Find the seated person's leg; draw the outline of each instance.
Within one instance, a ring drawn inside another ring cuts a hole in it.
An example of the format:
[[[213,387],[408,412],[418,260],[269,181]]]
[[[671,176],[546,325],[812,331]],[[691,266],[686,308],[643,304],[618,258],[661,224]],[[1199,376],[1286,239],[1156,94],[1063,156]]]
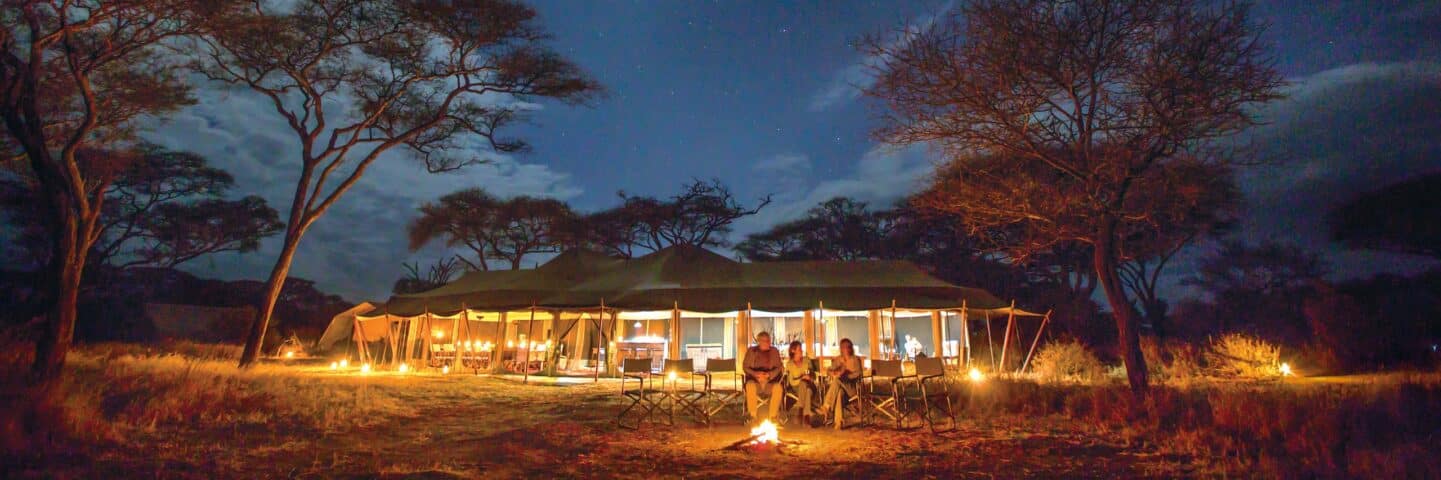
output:
[[[770,385],[770,397],[771,401],[769,407],[769,418],[775,418],[779,412],[779,408],[784,402],[784,393],[782,384],[779,381]]]
[[[747,381],[744,385],[744,392],[747,415],[753,418],[756,416],[756,412],[758,401],[757,385],[755,382]]]
[[[812,402],[814,389],[811,385],[803,382],[797,388],[797,396],[802,407],[802,411],[803,415],[809,416],[813,414]]]

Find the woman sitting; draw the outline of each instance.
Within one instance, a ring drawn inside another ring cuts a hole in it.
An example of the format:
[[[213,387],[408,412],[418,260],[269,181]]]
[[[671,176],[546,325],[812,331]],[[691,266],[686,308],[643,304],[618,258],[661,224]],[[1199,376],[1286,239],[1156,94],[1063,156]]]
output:
[[[855,355],[854,346],[850,339],[846,338],[840,341],[840,355],[834,358],[831,366],[827,372],[836,380],[831,382],[826,394],[821,413],[828,415],[834,411],[838,413],[841,407],[842,395],[850,396],[855,395],[858,382],[862,375],[862,366],[860,357]]]
[[[802,410],[801,421],[803,425],[811,425],[811,419],[813,415],[812,401],[815,393],[815,373],[812,369],[812,363],[804,356],[802,349],[802,343],[798,341],[792,341],[788,348],[788,357],[784,367],[788,387],[797,397]]]

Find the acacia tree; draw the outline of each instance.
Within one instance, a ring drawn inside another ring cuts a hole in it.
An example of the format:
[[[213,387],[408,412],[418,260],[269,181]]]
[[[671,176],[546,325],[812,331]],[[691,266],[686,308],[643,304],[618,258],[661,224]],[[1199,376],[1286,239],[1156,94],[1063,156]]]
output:
[[[8,156],[23,157],[35,184],[50,245],[41,280],[43,296],[52,302],[36,346],[32,377],[42,385],[51,385],[61,372],[73,336],[80,283],[90,250],[99,239],[106,195],[114,178],[137,154],[124,148],[133,142],[138,120],[163,114],[190,103],[187,86],[180,81],[175,68],[156,49],[166,39],[186,34],[193,23],[190,1],[167,0],[31,0],[0,3],[0,17],[5,19],[0,30],[0,113],[6,130],[2,142]]]
[[[1153,188],[1134,191],[1135,196],[1169,196],[1164,200],[1143,198],[1142,203],[1156,206],[1148,222],[1135,229],[1123,240],[1122,262],[1117,271],[1122,284],[1132,296],[1158,338],[1165,338],[1169,304],[1159,296],[1159,283],[1163,271],[1177,253],[1201,239],[1218,237],[1232,231],[1239,213],[1241,195],[1228,166],[1196,162],[1176,161],[1160,172],[1162,182],[1143,184]]]
[[[408,294],[417,293],[433,289],[448,284],[459,270],[459,262],[458,257],[440,258],[422,274],[419,262],[412,264],[403,264],[407,274],[393,284],[392,294]]]
[[[1234,158],[1208,146],[1256,123],[1253,105],[1278,98],[1283,81],[1264,51],[1246,2],[1214,4],[1200,0],[1147,0],[1128,2],[1101,0],[975,0],[940,21],[904,29],[902,43],[874,37],[862,44],[876,59],[876,81],[866,92],[886,106],[876,137],[892,144],[928,143],[948,155],[953,180],[932,207],[957,212],[976,229],[1005,225],[1024,225],[1024,241],[1011,243],[1011,253],[1019,257],[1069,240],[1091,246],[1097,279],[1114,313],[1120,348],[1132,389],[1141,394],[1148,384],[1138,340],[1137,317],[1117,274],[1129,232],[1146,224],[1156,207],[1133,194],[1142,183],[1160,181],[1159,172],[1180,157],[1219,164]]]
[[[578,67],[544,45],[545,35],[536,24],[534,9],[510,0],[473,0],[446,2],[331,0],[309,0],[300,2],[260,1],[210,17],[212,28],[200,43],[204,58],[197,66],[210,78],[238,88],[250,89],[266,98],[300,143],[294,162],[299,172],[280,253],[268,278],[258,317],[250,330],[240,364],[247,367],[257,359],[274,308],[298,246],[307,229],[361,179],[369,167],[383,155],[412,157],[433,172],[453,170],[485,160],[470,156],[481,142],[494,152],[523,151],[525,142],[500,136],[499,130],[524,116],[529,101],[548,98],[576,104],[588,100],[599,88]]]
[[[477,188],[472,188],[448,194],[434,203],[426,203],[420,207],[421,215],[408,226],[409,246],[412,252],[437,239],[443,239],[448,247],[464,247],[471,250],[477,259],[473,262],[462,256],[455,257],[473,270],[489,270],[488,260],[495,259],[507,262],[512,269],[519,269],[525,256],[534,254],[559,252],[565,244],[564,238],[575,214],[560,200],[522,196],[500,200]]]
[[[632,258],[640,250],[657,251],[673,245],[690,245],[705,247],[730,245],[724,236],[731,232],[731,224],[743,217],[756,214],[771,202],[771,196],[762,197],[753,208],[745,207],[728,188],[716,178],[708,182],[698,180],[686,185],[681,193],[664,200],[648,196],[631,196],[622,191],[618,193],[623,202],[621,206],[587,215],[572,227],[570,243],[593,247],[622,258]]]
[[[887,256],[887,245],[894,215],[893,211],[871,211],[866,202],[844,197],[836,197],[811,208],[802,218],[777,225],[766,231],[748,235],[746,240],[736,245],[736,250],[752,261],[819,259],[846,260],[875,259]]]

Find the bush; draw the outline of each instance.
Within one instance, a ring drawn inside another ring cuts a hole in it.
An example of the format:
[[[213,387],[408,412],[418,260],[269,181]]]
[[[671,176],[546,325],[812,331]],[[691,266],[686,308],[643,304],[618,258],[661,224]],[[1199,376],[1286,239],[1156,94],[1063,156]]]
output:
[[[1217,376],[1238,378],[1262,378],[1279,376],[1280,348],[1276,345],[1252,336],[1238,333],[1231,333],[1212,340],[1205,355],[1208,369]]]
[[[1047,382],[1094,382],[1103,379],[1107,373],[1105,367],[1091,350],[1077,340],[1062,340],[1048,343],[1039,350],[1033,360],[1034,369],[1040,380]]]
[[[1163,350],[1161,342],[1152,337],[1142,337],[1141,346],[1151,377],[1161,381],[1172,381],[1187,382],[1201,375],[1202,357],[1200,350],[1190,343],[1178,341],[1165,341]]]

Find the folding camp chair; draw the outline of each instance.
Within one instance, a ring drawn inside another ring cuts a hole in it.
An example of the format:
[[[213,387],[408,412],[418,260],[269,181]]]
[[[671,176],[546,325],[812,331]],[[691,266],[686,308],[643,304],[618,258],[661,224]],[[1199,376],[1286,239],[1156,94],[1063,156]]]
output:
[[[735,358],[729,359],[709,359],[703,374],[705,378],[705,397],[709,403],[704,410],[707,420],[712,419],[728,407],[733,407],[743,415],[744,411],[741,401],[743,394],[741,382],[742,376],[737,370]]]
[[[663,394],[668,416],[673,425],[677,409],[683,414],[689,414],[700,423],[709,423],[701,402],[705,398],[704,383],[698,389],[695,381],[694,364],[693,359],[666,359],[661,372]]]
[[[880,414],[890,419],[896,423],[897,428],[902,428],[906,410],[901,398],[905,381],[914,380],[914,376],[904,374],[901,360],[872,360],[873,372],[865,386],[864,401],[872,408],[867,412],[871,415]]]
[[[789,413],[792,408],[802,407],[802,413],[806,409],[800,404],[801,400],[799,393],[792,386],[791,377],[790,379],[788,373],[783,380],[785,401],[786,403],[782,405],[781,412],[782,416],[789,417]],[[817,360],[813,358],[805,360],[809,363],[809,370],[816,373],[812,376],[818,380],[810,385],[813,390],[813,394],[811,397],[812,409],[817,406],[820,401],[821,391],[818,372],[819,368]]]
[[[654,377],[650,369],[651,361],[648,357],[640,359],[625,359],[623,363],[623,371],[621,387],[621,394],[623,399],[627,398],[631,400],[620,412],[615,419],[618,427],[633,429],[638,429],[645,420],[650,419],[661,406],[661,400],[656,399],[663,396],[663,391],[655,386]],[[631,412],[636,419],[634,425],[629,425],[624,421]],[[635,386],[631,387],[632,380]]]
[[[868,371],[863,369],[860,377],[848,380],[827,376],[826,389],[835,388],[841,388],[841,395],[838,400],[839,406],[832,412],[822,412],[822,415],[828,417],[827,422],[831,423],[837,431],[845,426],[847,414],[858,422],[869,422],[870,401],[864,389],[870,378]],[[861,362],[864,366],[864,358]]]
[[[429,367],[438,369],[453,362],[456,357],[456,352],[453,344],[438,344],[432,343],[430,347],[431,354],[428,363]]]
[[[953,430],[956,426],[955,416],[951,401],[948,383],[945,379],[945,367],[942,359],[936,358],[917,358],[915,361],[916,373],[922,407],[920,411],[922,415],[932,432],[938,432],[936,419],[932,417],[932,412],[939,413],[949,420],[949,429]]]

